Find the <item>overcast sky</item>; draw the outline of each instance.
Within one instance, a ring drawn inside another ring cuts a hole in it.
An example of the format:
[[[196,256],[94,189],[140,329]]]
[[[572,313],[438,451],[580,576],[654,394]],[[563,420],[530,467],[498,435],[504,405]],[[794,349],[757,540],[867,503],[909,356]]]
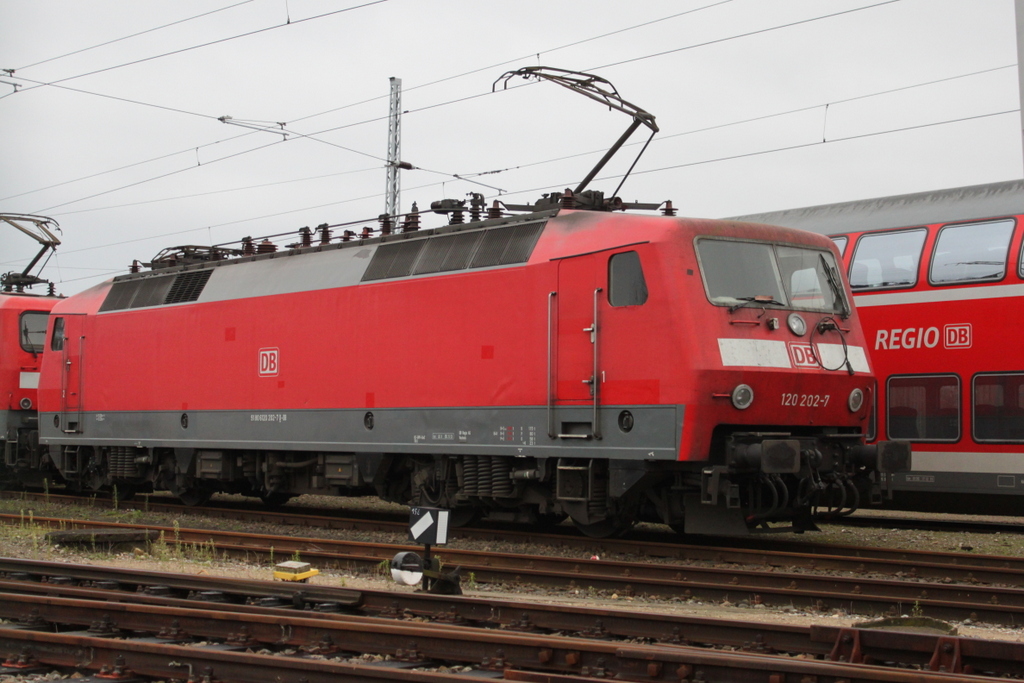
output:
[[[43,273],[68,295],[125,271],[133,259],[147,261],[166,245],[223,243],[329,223],[373,219],[384,210],[389,76],[403,79],[401,157],[419,169],[402,172],[401,209],[476,192],[519,204],[578,183],[629,124],[629,117],[555,85],[515,80],[492,94],[492,85],[505,71],[535,64],[591,72],[612,81],[623,98],[656,116],[660,131],[619,194],[626,200],[671,201],[687,216],[718,217],[1021,178],[1022,167],[1013,0],[639,0],[634,2],[534,0],[145,0],[0,0],[0,68],[15,71],[0,74],[0,212],[44,214],[60,222],[63,244]],[[0,232],[0,271],[23,268],[37,247],[9,228]],[[611,193],[647,136],[641,130],[590,186]],[[257,126],[283,126],[288,136],[222,123],[220,117]]]

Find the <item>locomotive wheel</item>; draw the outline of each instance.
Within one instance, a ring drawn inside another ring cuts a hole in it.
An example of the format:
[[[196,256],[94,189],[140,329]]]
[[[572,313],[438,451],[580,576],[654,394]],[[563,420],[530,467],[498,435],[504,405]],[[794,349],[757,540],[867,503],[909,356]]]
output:
[[[609,518],[602,521],[586,524],[573,520],[574,526],[585,535],[591,538],[613,538],[621,536],[629,530],[633,526],[633,522],[613,518]]]

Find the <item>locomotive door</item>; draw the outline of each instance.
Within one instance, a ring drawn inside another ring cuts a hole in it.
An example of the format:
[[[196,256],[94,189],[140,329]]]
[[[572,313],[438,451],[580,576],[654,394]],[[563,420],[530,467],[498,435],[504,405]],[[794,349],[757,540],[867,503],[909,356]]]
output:
[[[82,377],[85,346],[84,325],[85,315],[63,315],[63,337],[61,341],[62,365],[61,410],[61,428],[66,433],[80,433],[82,429]],[[61,331],[55,328],[55,334]]]
[[[605,269],[599,255],[587,255],[560,260],[558,268],[558,289],[549,296],[553,343],[550,350],[554,357],[549,375],[549,412],[548,428],[550,438],[575,439],[601,438],[598,410],[600,401],[599,332],[598,306],[604,286]],[[569,418],[564,408],[586,406],[593,408],[585,420],[579,411],[573,411],[575,417]]]

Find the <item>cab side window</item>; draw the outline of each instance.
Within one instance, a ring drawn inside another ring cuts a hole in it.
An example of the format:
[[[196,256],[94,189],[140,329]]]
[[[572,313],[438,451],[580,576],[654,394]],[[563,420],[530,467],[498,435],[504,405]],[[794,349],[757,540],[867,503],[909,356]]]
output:
[[[931,264],[929,279],[932,284],[974,281],[999,280],[1003,278],[1006,272],[1009,245],[1014,227],[1013,219],[945,226],[939,232]]]
[[[63,350],[65,337],[64,332],[64,317],[57,317],[55,320],[50,343],[50,347],[52,351],[59,351]]]
[[[36,354],[44,352],[46,329],[49,316],[47,312],[39,311],[27,311],[21,314],[19,324],[19,337],[21,348],[28,352]]]
[[[845,254],[845,250],[847,246],[848,242],[848,236],[838,236],[831,238],[838,250],[841,256]]]
[[[850,270],[849,277],[851,288],[855,290],[882,288],[911,287],[917,283],[917,276],[922,250],[927,232],[924,228],[910,230],[868,234],[861,236],[857,243]]]
[[[635,250],[612,255],[609,261],[609,303],[615,307],[638,305],[644,304],[648,298],[648,292],[639,256]]]

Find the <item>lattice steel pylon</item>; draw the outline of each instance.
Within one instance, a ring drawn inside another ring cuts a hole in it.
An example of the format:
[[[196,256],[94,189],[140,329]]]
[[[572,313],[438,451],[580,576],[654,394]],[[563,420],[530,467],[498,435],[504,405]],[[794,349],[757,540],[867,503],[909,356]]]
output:
[[[401,79],[394,77],[390,77],[390,102],[389,123],[385,214],[396,217],[400,212],[400,140],[401,106]]]

